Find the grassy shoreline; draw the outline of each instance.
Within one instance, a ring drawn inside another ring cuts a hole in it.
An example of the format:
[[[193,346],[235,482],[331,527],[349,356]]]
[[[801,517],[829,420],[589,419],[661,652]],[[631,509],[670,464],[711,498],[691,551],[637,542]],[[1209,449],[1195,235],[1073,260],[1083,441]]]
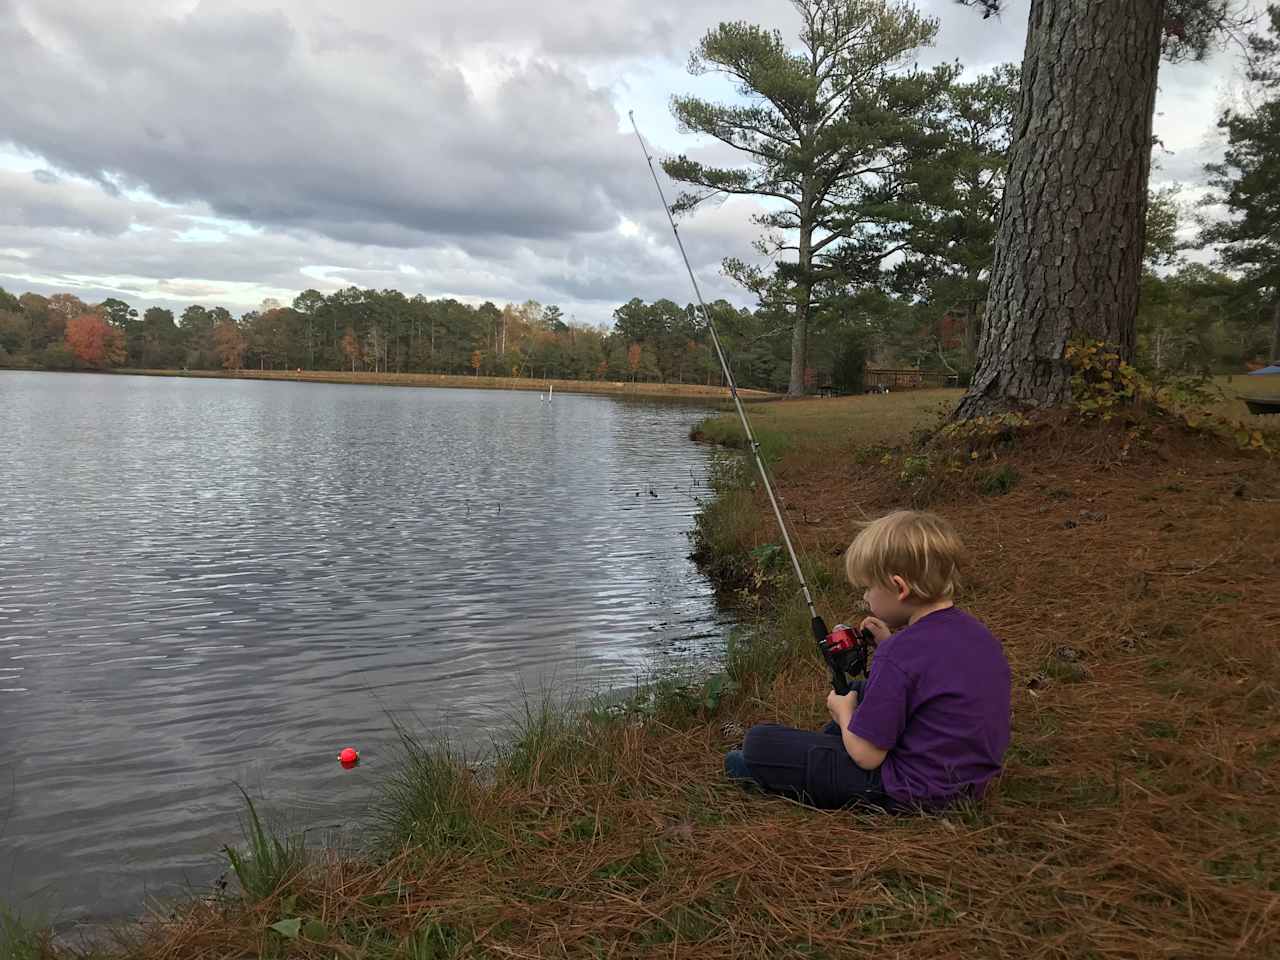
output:
[[[1274,462],[1167,424],[1133,430],[1065,423],[1014,440],[993,429],[960,464],[906,439],[955,398],[954,390],[764,405],[752,411],[821,612],[841,620],[859,606],[840,576],[840,554],[860,519],[903,504],[929,505],[957,524],[973,556],[963,601],[1002,636],[1014,673],[1014,738],[1004,778],[986,805],[936,816],[887,819],[850,812],[823,813],[744,793],[724,780],[720,757],[752,722],[820,723],[825,683],[764,497],[742,457],[722,456],[696,540],[754,629],[735,638],[710,677],[661,677],[625,702],[529,703],[517,719],[517,736],[478,768],[449,748],[404,734],[404,763],[383,794],[372,851],[299,856],[286,838],[253,834],[245,894],[194,902],[129,931],[127,942],[94,956],[146,960],[207,957],[745,957],[1067,958],[1280,956],[1280,814],[1272,800],[1280,777],[1280,622],[1273,611],[1280,542],[1258,533],[1280,526],[1280,479]],[[732,443],[735,420],[721,417],[700,432]]]
[[[487,389],[545,392],[550,384],[555,392],[635,397],[639,398],[722,401],[730,399],[728,388],[695,384],[571,380],[409,373],[385,373],[307,370],[295,371],[279,370],[197,371],[120,368],[109,372],[126,375],[213,379],[237,379],[417,387]],[[764,391],[739,388],[739,395],[745,401],[778,400],[779,395]]]

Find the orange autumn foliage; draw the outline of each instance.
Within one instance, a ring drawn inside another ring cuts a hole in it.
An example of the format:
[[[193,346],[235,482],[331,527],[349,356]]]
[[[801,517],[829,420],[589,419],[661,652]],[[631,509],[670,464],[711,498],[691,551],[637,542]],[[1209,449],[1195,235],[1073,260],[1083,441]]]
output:
[[[237,370],[241,368],[246,348],[246,341],[240,330],[233,321],[227,320],[216,325],[213,329],[213,338],[215,351],[224,369],[229,370]]]
[[[64,339],[82,366],[101,368],[120,365],[125,361],[126,355],[124,332],[113,326],[102,316],[96,313],[84,313],[67,321]]]

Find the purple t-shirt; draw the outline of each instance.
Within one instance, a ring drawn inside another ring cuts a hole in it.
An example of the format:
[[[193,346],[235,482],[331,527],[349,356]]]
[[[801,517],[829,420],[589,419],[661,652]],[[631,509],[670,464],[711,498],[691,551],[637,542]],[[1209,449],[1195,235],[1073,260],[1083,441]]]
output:
[[[890,797],[901,804],[937,808],[970,789],[976,796],[999,771],[1010,740],[1011,673],[1000,642],[981,621],[954,606],[929,614],[891,636],[877,648],[862,696],[849,725],[850,731],[888,753],[881,767],[884,788]]]

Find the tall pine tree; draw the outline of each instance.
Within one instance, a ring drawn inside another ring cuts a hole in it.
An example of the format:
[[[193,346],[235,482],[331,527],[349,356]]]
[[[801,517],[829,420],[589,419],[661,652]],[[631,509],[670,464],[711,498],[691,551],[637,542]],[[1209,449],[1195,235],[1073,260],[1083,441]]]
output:
[[[1133,358],[1142,259],[1157,72],[1162,50],[1171,57],[1203,57],[1215,35],[1236,20],[1237,0],[1032,0],[1022,72],[1021,90],[976,374],[955,416],[972,417],[1009,406],[1052,406],[1070,399],[1070,370],[1063,356],[1069,339],[1082,335],[1115,344],[1125,359]],[[1001,0],[959,0],[985,9],[988,16],[1001,8]]]
[[[890,272],[890,288],[921,305],[922,310],[939,329],[947,319],[957,321],[964,334],[963,364],[969,371],[973,369],[991,265],[1019,82],[1017,66],[1005,65],[970,81],[953,83],[943,93],[939,109],[931,121],[937,132],[940,149],[916,167],[920,198],[910,230],[911,245],[904,258]]]
[[[802,20],[799,50],[791,50],[780,34],[744,22],[724,23],[707,33],[691,57],[690,72],[720,71],[732,79],[746,103],[715,103],[691,96],[673,97],[673,112],[685,129],[712,137],[745,155],[743,167],[711,167],[683,155],[663,162],[667,175],[700,189],[680,195],[675,208],[686,211],[714,193],[763,197],[770,208],[753,219],[767,231],[756,246],[763,255],[778,258],[778,272],[769,278],[730,259],[725,268],[791,317],[790,396],[804,393],[809,330],[816,299],[856,271],[879,267],[880,261],[907,243],[896,225],[907,219],[901,210],[903,170],[920,134],[911,114],[927,107],[932,92],[952,79],[949,67],[926,75],[901,73],[909,56],[936,35],[937,23],[920,15],[909,3],[886,0],[792,0]]]

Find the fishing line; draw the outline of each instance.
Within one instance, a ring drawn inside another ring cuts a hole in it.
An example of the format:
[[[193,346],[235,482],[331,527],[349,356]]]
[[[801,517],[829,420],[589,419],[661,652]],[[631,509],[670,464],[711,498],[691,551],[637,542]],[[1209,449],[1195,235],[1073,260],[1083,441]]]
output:
[[[723,373],[774,514],[811,618],[811,626],[814,636],[832,668],[833,684],[839,693],[844,693],[847,688],[828,655],[828,631],[824,621],[818,614],[783,515],[778,503],[768,471],[738,393],[735,380],[725,357],[720,339],[708,308],[703,298],[670,208],[653,164],[653,159],[634,119],[634,111],[629,111],[629,117],[657,190],[687,271]]]

